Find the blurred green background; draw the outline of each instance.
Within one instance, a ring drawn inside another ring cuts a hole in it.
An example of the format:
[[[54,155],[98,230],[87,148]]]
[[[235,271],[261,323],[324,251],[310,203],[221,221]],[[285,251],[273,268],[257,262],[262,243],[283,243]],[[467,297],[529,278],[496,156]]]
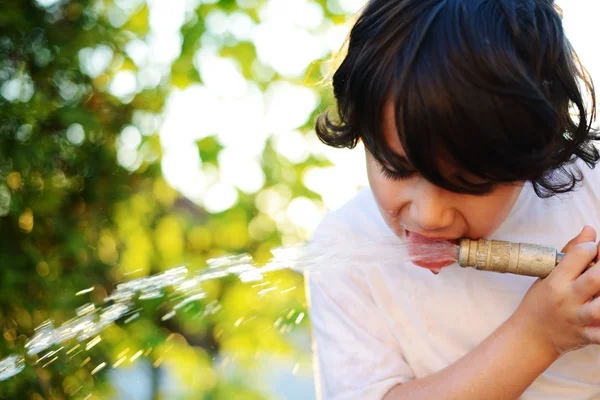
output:
[[[24,354],[24,345],[41,323],[50,319],[57,326],[75,317],[77,308],[91,302],[100,308],[119,282],[154,274],[183,264],[193,271],[205,269],[206,260],[226,254],[250,253],[259,265],[269,261],[271,248],[305,242],[327,210],[341,205],[366,182],[361,151],[331,150],[319,142],[313,131],[314,116],[332,104],[330,88],[322,83],[331,68],[330,57],[343,43],[353,14],[365,3],[361,0],[0,0],[0,359],[12,354]],[[202,286],[208,296],[165,320],[174,303],[167,297],[140,302],[131,323],[120,321],[103,331],[100,343],[84,351],[68,353],[77,343],[74,339],[54,356],[38,362],[42,354],[27,358],[27,368],[12,379],[0,382],[0,399],[313,399],[309,318],[301,274],[288,270],[267,274],[264,281],[244,283],[235,277],[216,279]],[[600,71],[600,60],[592,38],[581,29],[570,29],[571,39],[591,72]],[[597,2],[564,2],[565,22],[575,27],[600,7]]]
[[[269,259],[271,248],[306,241],[326,209],[357,189],[362,172],[338,180],[338,188],[326,190],[327,179],[335,178],[331,152],[316,139],[312,125],[314,115],[332,103],[327,87],[320,82],[328,70],[331,51],[340,47],[347,32],[347,20],[361,4],[355,1],[171,0],[1,0],[0,5],[0,334],[0,359],[11,354],[23,354],[25,342],[46,319],[57,326],[74,317],[76,308],[90,302],[99,307],[119,282],[152,274],[183,264],[196,271],[205,267],[207,259],[225,254],[250,253],[259,265]],[[165,298],[140,303],[140,317],[126,324],[120,322],[101,332],[101,343],[71,358],[66,353],[77,341],[66,344],[56,360],[27,357],[27,369],[10,380],[0,381],[0,399],[229,399],[310,398],[314,395],[311,375],[309,321],[301,274],[289,270],[267,274],[264,282],[243,283],[235,277],[214,280],[203,285],[208,297],[170,319],[162,320],[172,304]]]

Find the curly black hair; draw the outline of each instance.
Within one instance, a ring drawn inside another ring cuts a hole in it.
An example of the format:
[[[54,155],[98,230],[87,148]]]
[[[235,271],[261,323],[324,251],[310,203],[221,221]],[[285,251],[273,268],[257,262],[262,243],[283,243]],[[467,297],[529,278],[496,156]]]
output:
[[[483,194],[491,191],[495,184],[531,181],[538,196],[547,197],[573,190],[582,179],[581,171],[571,165],[578,157],[593,168],[600,158],[593,141],[597,132],[591,127],[595,117],[595,95],[591,79],[577,57],[563,30],[560,9],[550,0],[371,0],[360,13],[350,33],[343,60],[333,75],[332,85],[337,107],[319,114],[316,120],[316,131],[322,142],[335,147],[355,147],[360,140],[379,163],[400,171],[407,168],[407,164],[426,179],[444,189],[458,193]],[[382,129],[382,112],[387,102],[393,102],[398,136],[406,154],[404,158],[390,150],[384,139]],[[478,177],[474,180],[446,176],[442,160],[448,160],[467,175]]]

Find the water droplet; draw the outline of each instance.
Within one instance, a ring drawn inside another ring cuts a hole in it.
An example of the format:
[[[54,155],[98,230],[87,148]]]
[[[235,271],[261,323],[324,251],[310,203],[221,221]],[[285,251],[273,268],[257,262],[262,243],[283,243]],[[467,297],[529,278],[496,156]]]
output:
[[[91,375],[93,375],[100,371],[101,370],[106,366],[106,362],[103,362],[100,364],[91,371]]]
[[[176,311],[174,310],[171,311],[163,316],[161,319],[162,321],[166,321],[166,320],[170,319],[176,315]]]
[[[134,355],[130,357],[130,362],[134,362],[136,360],[144,353],[142,352],[144,351],[141,350],[137,351]]]
[[[83,316],[89,314],[90,314],[96,311],[96,309],[95,305],[91,303],[88,303],[76,309],[76,314],[79,316]]]
[[[25,347],[29,355],[34,355],[39,353],[49,348],[54,344],[56,339],[53,324],[51,321],[47,321],[35,329],[35,335],[26,342]]]
[[[124,319],[124,324],[127,324],[136,319],[139,318],[140,314],[139,312],[136,312],[130,316],[125,320]]]
[[[126,359],[126,357],[124,356],[120,358],[113,364],[113,368],[116,368],[120,366]]]
[[[1,360],[0,361],[0,381],[6,380],[19,373],[24,369],[25,365],[24,358],[18,355],[11,355]]]

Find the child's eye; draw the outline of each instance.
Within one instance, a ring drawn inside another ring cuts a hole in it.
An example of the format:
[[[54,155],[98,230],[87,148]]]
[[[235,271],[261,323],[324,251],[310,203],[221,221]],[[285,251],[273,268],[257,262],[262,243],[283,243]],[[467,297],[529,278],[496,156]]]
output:
[[[381,165],[380,166],[380,170],[386,179],[393,180],[400,180],[408,178],[412,176],[417,172],[415,171],[392,171],[386,167]]]

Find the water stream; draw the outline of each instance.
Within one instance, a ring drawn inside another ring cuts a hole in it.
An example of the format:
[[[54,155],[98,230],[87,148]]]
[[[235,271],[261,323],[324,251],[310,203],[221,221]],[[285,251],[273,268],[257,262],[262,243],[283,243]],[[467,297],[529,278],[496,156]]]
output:
[[[155,275],[131,280],[118,284],[116,288],[105,300],[105,306],[99,308],[90,302],[74,311],[77,316],[57,327],[50,320],[37,327],[33,335],[25,344],[26,355],[12,354],[0,360],[0,382],[19,374],[26,366],[25,357],[38,355],[37,364],[48,365],[64,347],[59,345],[73,339],[86,343],[85,348],[88,350],[100,341],[100,334],[106,327],[123,318],[128,322],[136,317],[135,301],[153,299],[162,297],[166,288],[170,288],[178,300],[170,311],[161,318],[166,320],[175,316],[180,309],[193,302],[198,301],[206,297],[201,286],[203,282],[228,276],[235,275],[243,282],[263,281],[265,273],[288,268],[301,272],[308,270],[318,270],[354,267],[366,267],[383,263],[397,263],[421,259],[424,256],[409,256],[407,250],[408,244],[395,238],[386,237],[359,244],[345,238],[343,242],[339,239],[320,241],[320,245],[285,247],[277,248],[271,251],[273,258],[263,266],[257,267],[249,254],[229,255],[208,260],[206,268],[192,274],[186,266],[176,267]],[[413,243],[411,254],[426,254],[427,259],[446,258],[450,255],[457,254],[457,246],[446,243],[437,244],[419,244],[416,251]],[[88,293],[92,289],[84,289],[76,294]]]

